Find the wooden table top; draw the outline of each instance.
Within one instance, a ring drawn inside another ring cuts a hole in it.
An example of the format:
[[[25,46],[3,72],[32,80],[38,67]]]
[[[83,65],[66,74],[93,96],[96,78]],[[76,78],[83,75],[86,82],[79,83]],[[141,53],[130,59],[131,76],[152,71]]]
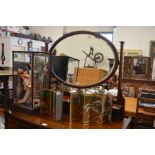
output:
[[[23,120],[27,122],[33,123],[39,126],[42,126],[46,128],[63,129],[117,129],[126,128],[131,120],[132,119],[129,119],[125,118],[124,121],[118,122],[112,122],[109,124],[105,124],[101,125],[92,123],[86,124],[81,123],[83,122],[75,121],[69,122],[69,119],[66,117],[62,117],[64,118],[60,121],[55,122],[54,118],[47,116],[42,116],[32,115],[15,111],[17,112],[13,112],[12,115],[17,118]],[[135,116],[136,112],[136,109],[137,99],[135,98],[126,97],[125,100],[126,101],[125,106],[125,115],[128,116]],[[0,114],[4,113],[3,112],[1,109]],[[44,124],[47,124],[47,126],[42,125]]]
[[[53,117],[48,116],[44,116],[32,115],[15,111],[17,112],[13,112],[9,115],[11,115],[16,119],[22,120],[28,123],[34,124],[43,128],[56,129],[120,129],[127,128],[129,125],[131,121],[131,118],[126,118],[122,121],[118,122],[112,122],[108,124],[103,124],[101,125],[93,123],[89,123],[85,124],[79,121],[75,121],[69,122],[69,119],[66,117],[62,117],[64,118],[60,121],[58,121],[56,122]]]
[[[58,129],[118,129],[125,128],[128,126],[130,119],[126,119],[125,117],[124,121],[120,122],[112,122],[109,124],[105,124],[101,125],[92,123],[86,124],[81,123],[83,122],[75,121],[69,122],[69,119],[66,117],[62,117],[64,118],[60,121],[55,122],[54,118],[47,116],[42,116],[32,115],[15,111],[17,112],[13,112],[12,115],[17,118],[31,123],[34,123],[39,126],[43,126],[43,123],[48,125],[43,127]],[[135,116],[136,114],[136,109],[137,99],[135,98],[126,97],[125,100],[126,101],[125,106],[125,115],[128,116]],[[0,115],[4,114],[3,113],[3,111],[1,108],[0,110]]]
[[[92,123],[86,124],[81,123],[83,122],[75,121],[69,122],[69,119],[66,117],[62,117],[64,118],[60,121],[58,121],[56,122],[53,117],[47,116],[32,115],[20,112],[14,111],[11,115],[17,119],[23,120],[26,122],[28,122],[34,124],[38,126],[42,126],[44,128],[61,129],[116,129],[127,128],[127,127],[131,121],[131,117],[132,117],[136,116],[136,112],[137,98],[125,97],[125,116],[127,116],[130,118],[128,119],[125,118],[124,121],[116,122],[112,122],[109,124],[105,124],[101,125]],[[151,116],[151,113],[145,111],[141,108],[139,112],[141,112],[145,113],[149,115],[150,114]],[[4,114],[3,113],[3,110],[0,109],[0,115]],[[44,126],[44,124],[46,125],[48,126]],[[154,114],[155,116],[155,113],[153,113]]]

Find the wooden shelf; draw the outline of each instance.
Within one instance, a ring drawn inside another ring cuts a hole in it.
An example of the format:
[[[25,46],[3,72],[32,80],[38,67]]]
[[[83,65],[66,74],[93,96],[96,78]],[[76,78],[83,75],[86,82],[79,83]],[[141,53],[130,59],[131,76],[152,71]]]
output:
[[[145,108],[140,107],[138,111],[138,113],[145,115],[146,115],[150,116],[155,117],[155,112],[147,111],[146,112]]]
[[[122,82],[127,82],[140,83],[145,83],[155,85],[155,80],[147,79],[132,79],[128,78],[124,78],[123,77]]]

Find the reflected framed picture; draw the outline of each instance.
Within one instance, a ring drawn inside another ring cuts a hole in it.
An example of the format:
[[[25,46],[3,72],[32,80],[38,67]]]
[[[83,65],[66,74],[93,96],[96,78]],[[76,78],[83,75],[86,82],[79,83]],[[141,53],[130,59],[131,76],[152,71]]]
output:
[[[150,41],[150,57],[151,57],[155,58],[155,41]]]

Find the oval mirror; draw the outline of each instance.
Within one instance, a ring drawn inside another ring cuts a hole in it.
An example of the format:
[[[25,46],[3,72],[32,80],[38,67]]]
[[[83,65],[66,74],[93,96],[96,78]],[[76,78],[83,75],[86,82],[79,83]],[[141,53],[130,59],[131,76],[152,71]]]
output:
[[[77,32],[73,32],[66,34],[57,40],[53,45],[50,50],[51,53],[52,51],[52,72],[55,77],[61,82],[68,86],[76,88],[86,88],[95,86],[101,84],[105,82],[111,77],[113,76],[117,69],[118,65],[118,55],[116,49],[112,43],[109,40],[97,33],[85,31],[75,31]],[[109,60],[114,60],[112,66],[109,61]]]

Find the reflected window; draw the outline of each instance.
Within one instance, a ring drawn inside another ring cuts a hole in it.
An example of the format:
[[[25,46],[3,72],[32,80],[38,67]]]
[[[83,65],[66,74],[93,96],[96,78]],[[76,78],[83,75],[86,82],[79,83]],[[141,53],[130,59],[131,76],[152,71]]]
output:
[[[113,42],[113,32],[101,32],[100,35],[106,38],[112,42]]]

